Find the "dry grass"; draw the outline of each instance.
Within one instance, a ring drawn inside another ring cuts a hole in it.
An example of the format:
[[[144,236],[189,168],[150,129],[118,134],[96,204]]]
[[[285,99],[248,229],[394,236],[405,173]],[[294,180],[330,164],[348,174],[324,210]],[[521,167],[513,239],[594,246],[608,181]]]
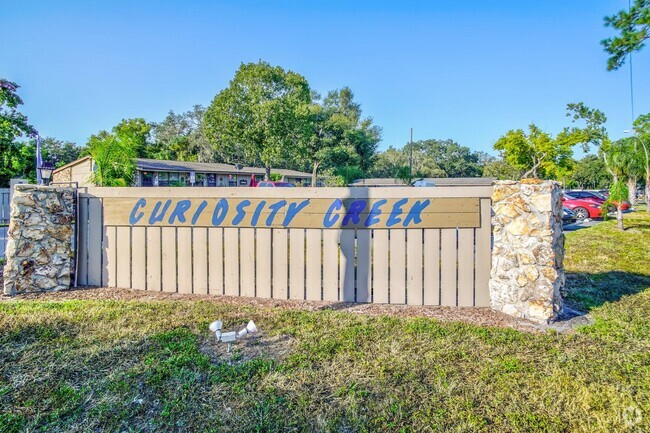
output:
[[[417,317],[314,308],[289,308],[285,305],[226,303],[209,300],[126,298],[93,299],[90,291],[82,300],[40,297],[0,302],[0,432],[29,431],[61,432],[66,431],[306,431],[599,432],[650,431],[650,253],[650,219],[641,213],[629,216],[630,231],[615,234],[611,221],[567,236],[567,267],[570,272],[569,299],[574,307],[590,310],[596,323],[572,333],[538,332]],[[228,330],[253,319],[265,333],[237,347],[231,356],[211,342],[206,325],[216,318],[222,318]],[[639,409],[642,420],[634,425],[636,414]]]

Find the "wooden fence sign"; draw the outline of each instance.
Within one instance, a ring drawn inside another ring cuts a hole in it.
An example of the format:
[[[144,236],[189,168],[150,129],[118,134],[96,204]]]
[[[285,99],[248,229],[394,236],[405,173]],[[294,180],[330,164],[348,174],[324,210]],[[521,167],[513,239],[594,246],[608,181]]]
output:
[[[104,199],[104,221],[105,225],[126,226],[218,227],[261,228],[378,229],[401,228],[480,228],[480,199],[472,197],[414,198],[243,198],[214,198],[110,197]]]

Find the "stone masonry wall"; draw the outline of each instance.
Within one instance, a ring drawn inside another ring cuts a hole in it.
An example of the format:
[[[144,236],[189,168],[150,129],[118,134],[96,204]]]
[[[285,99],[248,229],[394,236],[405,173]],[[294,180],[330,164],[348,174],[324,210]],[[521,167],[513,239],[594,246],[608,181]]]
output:
[[[494,185],[492,200],[494,215],[492,219],[493,229],[493,244],[490,295],[492,308],[514,316],[526,318],[540,322],[547,322],[556,319],[562,308],[562,292],[565,280],[563,263],[564,253],[564,236],[562,232],[562,193],[557,182],[534,179],[525,179],[519,182],[511,181],[497,181]]]
[[[74,236],[73,225],[75,217],[75,189],[70,187],[52,187],[29,185],[16,185],[12,199],[6,256],[6,263],[4,269],[4,293],[10,295],[27,292],[53,290],[61,290],[69,288],[74,270]]]

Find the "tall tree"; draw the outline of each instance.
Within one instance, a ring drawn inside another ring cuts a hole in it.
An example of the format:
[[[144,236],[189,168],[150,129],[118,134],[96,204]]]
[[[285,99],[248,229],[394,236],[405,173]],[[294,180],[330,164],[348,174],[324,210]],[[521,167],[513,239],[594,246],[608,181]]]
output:
[[[46,137],[41,140],[41,145],[44,159],[54,162],[57,167],[60,167],[78,159],[80,154],[84,150],[73,142],[60,140],[53,137]]]
[[[512,166],[523,171],[522,178],[530,177],[537,178],[562,178],[572,166],[572,148],[574,141],[570,139],[570,135],[566,130],[555,138],[543,131],[535,125],[531,123],[528,135],[521,129],[509,131],[493,145],[496,150],[502,151],[504,159]]]
[[[16,159],[20,156],[21,150],[21,145],[16,140],[22,137],[32,137],[36,135],[36,131],[33,126],[28,123],[28,117],[18,111],[19,106],[23,104],[23,101],[16,91],[20,86],[13,82],[0,78],[0,186],[8,186],[11,178],[21,174],[19,168],[15,167]]]
[[[650,37],[650,0],[635,0],[634,4],[628,11],[622,10],[615,14],[604,18],[605,26],[613,28],[619,32],[617,37],[602,40],[601,43],[605,50],[609,55],[607,66],[608,71],[619,69],[624,63],[627,55],[640,50],[644,47],[645,43]]]
[[[610,175],[607,171],[603,160],[599,155],[589,154],[576,162],[575,169],[573,170],[569,179],[569,187],[601,189],[608,188],[611,183]]]
[[[152,130],[155,144],[154,149],[150,156],[157,159],[162,159],[188,161],[211,162],[228,158],[224,155],[219,155],[206,139],[203,130],[203,123],[205,108],[200,105],[195,105],[192,110],[178,114],[170,111],[163,121],[155,124]]]
[[[322,102],[318,94],[312,93],[313,104],[305,108],[307,121],[305,124],[304,138],[301,142],[301,155],[306,165],[310,165],[312,173],[312,184],[315,185],[319,169],[324,169],[330,172],[345,166],[358,167],[365,172],[371,167],[376,153],[376,147],[381,137],[381,129],[373,124],[371,118],[363,118],[360,104],[354,101],[354,94],[348,87],[337,90],[331,91]]]
[[[650,212],[650,113],[639,116],[634,123],[635,141],[635,145],[642,151],[642,155],[645,174],[645,192],[646,212]]]
[[[206,136],[213,146],[226,154],[242,153],[249,163],[261,163],[265,168],[265,178],[270,179],[271,167],[285,158],[290,159],[295,157],[300,146],[300,140],[303,136],[305,117],[302,113],[303,106],[311,103],[310,87],[304,77],[291,71],[286,71],[279,66],[274,67],[265,62],[242,64],[228,87],[217,95],[205,113],[204,130]]]
[[[132,119],[124,119],[119,123],[113,127],[112,132],[123,145],[131,147],[134,153],[135,157],[148,157],[152,151],[151,146],[151,132],[153,125],[142,118],[134,118]]]

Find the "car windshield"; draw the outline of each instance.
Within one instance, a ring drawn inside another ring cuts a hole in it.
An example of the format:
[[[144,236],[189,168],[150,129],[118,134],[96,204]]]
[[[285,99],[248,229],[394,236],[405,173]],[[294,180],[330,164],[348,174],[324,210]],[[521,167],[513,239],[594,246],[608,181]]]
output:
[[[569,194],[565,193],[564,192],[564,197],[567,199],[571,200],[575,199],[575,197]]]
[[[607,200],[607,199],[603,194],[599,193],[593,193],[594,196],[598,198],[603,200]]]

